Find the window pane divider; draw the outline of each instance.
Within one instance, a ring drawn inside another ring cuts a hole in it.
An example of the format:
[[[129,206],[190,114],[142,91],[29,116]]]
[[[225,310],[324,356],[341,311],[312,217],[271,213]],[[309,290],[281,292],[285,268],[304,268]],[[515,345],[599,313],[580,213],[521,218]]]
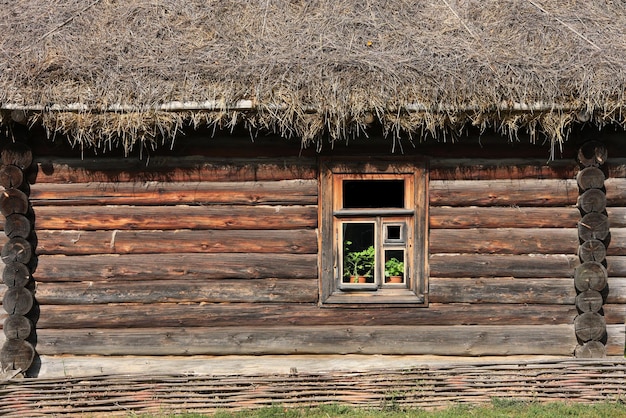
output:
[[[403,209],[397,208],[399,209],[344,209],[338,210],[333,212],[333,216],[340,218],[345,217],[357,217],[361,216],[365,217],[380,216],[386,217],[387,216],[413,216],[415,212],[413,209]]]

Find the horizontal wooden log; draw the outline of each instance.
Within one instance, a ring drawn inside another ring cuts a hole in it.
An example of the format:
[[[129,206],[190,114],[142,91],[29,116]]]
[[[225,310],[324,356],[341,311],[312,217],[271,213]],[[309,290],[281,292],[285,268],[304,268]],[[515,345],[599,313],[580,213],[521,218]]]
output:
[[[317,277],[317,254],[274,254],[270,256],[257,253],[221,253],[203,254],[175,253],[151,256],[137,255],[48,256],[40,256],[35,278],[38,282],[55,281],[102,281],[106,280],[129,281],[186,279],[184,280],[234,278],[238,279],[259,278],[304,278],[308,279]]]
[[[151,280],[120,282],[39,283],[37,287],[37,301],[41,304],[74,305],[120,303],[138,303],[147,304],[173,302],[178,303],[215,303],[232,302],[242,303],[246,302],[263,303],[269,302],[284,303],[316,303],[318,299],[318,285],[316,280],[286,279],[277,279],[220,280],[183,280],[155,281]]]
[[[167,156],[152,156],[149,161],[129,158],[53,158],[43,157],[34,159],[39,168],[36,183],[67,183],[153,181],[253,181],[299,179],[315,179],[317,175],[317,161],[313,158],[296,157],[266,158],[214,158],[202,156],[171,157]],[[545,159],[515,158],[434,158],[430,160],[429,175],[432,180],[555,179],[573,179],[581,169],[570,159],[551,161],[547,164]],[[607,168],[610,178],[626,177],[626,160],[611,158],[611,162]]]
[[[467,207],[458,208],[452,207],[430,207],[429,212],[429,228],[434,229],[456,229],[479,228],[576,228],[581,218],[580,212],[575,207],[553,208],[523,208]],[[626,208],[608,208],[607,212],[612,234],[615,229],[626,227]]]
[[[626,227],[626,207],[612,207],[607,208],[607,213],[609,220],[611,231],[615,228],[622,228]]]
[[[449,327],[429,326],[391,326],[373,327],[369,326],[267,327],[198,328],[116,329],[39,330],[37,349],[41,355],[73,354],[78,355],[168,355],[307,354],[384,354],[481,356],[488,355],[572,355],[576,346],[573,325],[545,325],[541,326],[453,326]]]
[[[610,325],[615,324],[622,324],[626,323],[626,304],[604,304],[602,308],[606,322],[606,323]]]
[[[518,158],[486,158],[482,157],[473,158],[431,158],[429,162],[429,176],[431,180],[496,180],[539,179],[571,179],[576,177],[581,170],[580,166],[570,159],[564,159],[546,162],[546,159]],[[626,178],[626,159],[611,157],[610,163],[601,168],[608,173],[608,178]]]
[[[318,186],[316,180],[280,180],[282,181],[248,182],[155,182],[133,183],[87,183],[65,184],[42,184],[32,187],[30,197],[33,205],[41,206],[46,205],[169,205],[192,204],[232,204],[237,205],[288,204],[308,205],[317,203]]]
[[[621,277],[626,277],[626,257],[620,256],[607,256],[606,259],[607,263],[607,267],[608,277],[612,279],[609,280],[615,281],[616,278]]]
[[[41,255],[50,254],[83,255],[92,254],[194,252],[202,253],[221,252],[315,253],[317,248],[317,237],[315,231],[310,229],[280,231],[268,230],[263,231],[249,230],[185,230],[133,231],[115,230],[111,231],[45,230],[37,230],[37,253]],[[577,230],[573,228],[505,228],[500,229],[483,228],[479,229],[431,229],[429,248],[431,253],[535,254],[576,253],[578,243]],[[608,255],[626,255],[626,228],[616,228],[611,230],[612,239],[608,249]],[[9,239],[0,235],[0,245],[4,245]],[[167,247],[162,245],[163,241],[170,243]]]
[[[580,215],[579,211],[573,207],[554,208],[494,207],[430,207],[429,212],[429,224],[431,229],[444,228],[456,229],[473,228],[576,228]],[[626,223],[626,209],[623,216]]]
[[[503,309],[501,304],[442,304],[432,303],[425,309],[398,307],[392,309],[368,308],[359,308],[358,312],[339,307],[320,307],[313,303],[240,303],[234,304],[212,303],[153,303],[148,304],[98,305],[40,305],[41,312],[37,325],[38,329],[53,328],[151,328],[157,323],[159,327],[237,326],[243,324],[250,326],[362,325],[522,325],[571,324],[577,313],[574,307],[566,305],[544,305],[524,304]],[[617,310],[611,319],[624,318],[623,312]]]
[[[471,254],[435,254],[430,256],[430,277],[514,277],[518,278],[533,277],[537,278],[564,277],[574,277],[574,269],[579,265],[578,258],[574,255],[493,255]],[[607,271],[610,278],[609,284],[615,283],[618,277],[626,277],[626,257],[617,256],[611,256],[606,258],[608,266]]]
[[[315,159],[299,157],[240,159],[235,158],[219,159],[197,156],[180,157],[152,156],[149,161],[126,158],[91,158],[82,159],[42,158],[36,159],[39,169],[37,183],[76,183],[99,182],[156,181],[255,181],[301,179],[317,179],[317,163]]]
[[[503,305],[499,303],[432,303],[425,309],[394,307],[395,309],[359,308],[359,315],[342,307],[319,307],[313,302],[288,303],[273,299],[271,303],[261,302],[216,303],[183,301],[170,303],[156,302],[148,304],[136,303],[112,304],[89,304],[89,300],[71,295],[66,299],[86,303],[82,304],[54,305],[48,304],[59,292],[50,288],[50,284],[42,284],[42,294],[46,303],[41,304],[37,328],[122,328],[162,326],[234,326],[245,323],[251,326],[303,325],[520,325],[571,324],[578,313],[571,304],[536,304],[528,303]],[[603,309],[607,324],[623,324],[626,319],[626,304],[604,304]],[[83,291],[85,286],[68,286],[68,292]],[[310,285],[303,293],[315,293]],[[6,313],[0,315],[0,322],[9,317]],[[253,283],[252,288],[259,287]],[[199,298],[204,294],[200,291]]]
[[[578,234],[576,228],[500,228],[496,229],[486,228],[475,229],[434,229],[430,230],[429,249],[431,254],[442,253],[514,254],[565,254],[575,252],[578,246]]]
[[[429,278],[429,299],[431,303],[491,303],[514,304],[520,303],[543,304],[565,304],[574,306],[576,294],[572,279],[566,278],[532,279],[517,279],[502,277],[504,278]],[[614,304],[618,306],[626,305],[626,278],[609,278],[609,292],[604,306],[605,310],[608,304]]]
[[[620,228],[610,227],[610,236],[611,238],[607,248],[606,249],[607,255],[626,255],[626,228]]]
[[[621,177],[619,178],[610,178],[606,179],[604,183],[606,190],[607,206],[614,206],[612,207],[621,206],[626,206],[626,178]]]
[[[564,304],[574,306],[576,293],[571,279],[562,278],[540,279],[516,279],[503,277],[493,278],[431,278],[429,282],[429,299],[431,303],[487,303],[514,304],[528,303],[533,304]],[[523,315],[523,310],[518,313]]]
[[[544,160],[532,159],[464,158],[455,159],[451,158],[434,158],[429,161],[429,176],[431,180],[507,180],[530,179],[566,179],[573,178],[579,170],[578,166],[570,160],[556,160],[548,163]]]
[[[613,277],[609,276],[608,283],[608,293],[606,303],[624,304],[626,307],[626,277]]]
[[[575,180],[503,180],[473,181],[455,180],[451,181],[431,180],[429,184],[429,201],[432,206],[561,206],[574,205],[579,194]]]
[[[432,254],[429,259],[431,277],[505,277],[528,278],[561,277],[572,277],[575,268],[578,264],[578,257],[574,255],[494,255],[472,254]]]
[[[82,207],[63,207],[47,206],[34,208],[37,217],[35,229],[105,230],[110,229],[132,230],[143,229],[260,229],[300,229],[317,227],[318,215],[316,206],[228,206],[224,205],[192,206],[181,205],[169,207],[125,206],[89,207],[89,211]]]
[[[133,231],[75,231],[37,230],[38,243],[36,252],[41,255],[48,254],[82,255],[93,254],[129,254],[184,253],[222,253],[226,252],[315,254],[317,250],[317,235],[314,229],[297,229],[293,230],[217,230]]]
[[[626,346],[626,342],[624,328],[624,324],[620,324],[618,325],[607,325],[607,337],[606,348],[608,356],[617,356],[624,357],[624,350]]]
[[[269,230],[262,231],[250,230],[185,230],[133,231],[115,230],[111,231],[47,230],[38,230],[37,254],[60,254],[73,255],[126,253],[211,252],[250,252],[315,253],[317,248],[315,231],[311,229],[277,231]],[[600,241],[589,241],[578,246],[577,230],[573,228],[482,228],[478,229],[431,229],[429,247],[431,253],[535,254],[578,253],[580,258],[581,247],[592,245]],[[626,228],[612,228],[610,246],[599,260],[584,259],[581,261],[601,261],[608,255],[626,255]],[[7,242],[8,238],[0,235],[0,246]],[[169,242],[168,246],[162,246],[162,240]]]

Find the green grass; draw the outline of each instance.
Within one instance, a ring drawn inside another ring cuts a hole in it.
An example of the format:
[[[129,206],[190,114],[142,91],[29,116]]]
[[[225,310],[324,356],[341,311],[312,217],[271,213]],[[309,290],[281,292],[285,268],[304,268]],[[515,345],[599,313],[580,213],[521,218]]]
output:
[[[132,417],[149,418],[203,418],[207,417],[222,418],[331,418],[335,417],[344,418],[461,418],[465,417],[492,418],[514,417],[519,418],[556,418],[564,417],[601,418],[626,417],[626,405],[620,402],[612,403],[601,403],[590,405],[571,403],[554,403],[544,404],[520,401],[512,399],[494,399],[490,405],[480,406],[457,405],[436,411],[428,411],[417,409],[404,409],[398,406],[381,410],[353,408],[339,405],[329,405],[312,408],[286,408],[278,406],[235,412],[223,411],[210,415],[190,413],[186,414],[160,415],[132,415]]]

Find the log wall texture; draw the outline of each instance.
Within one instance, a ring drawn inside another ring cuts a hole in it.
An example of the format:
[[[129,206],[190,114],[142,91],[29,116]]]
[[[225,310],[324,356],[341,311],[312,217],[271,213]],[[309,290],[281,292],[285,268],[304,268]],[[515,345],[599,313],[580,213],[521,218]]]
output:
[[[560,312],[544,323],[567,326],[580,322],[581,311],[576,308],[577,291],[574,285],[574,273],[579,265],[579,240],[581,193],[576,177],[578,166],[573,159],[549,164],[507,161],[438,160],[431,162],[430,179],[430,301],[448,307],[460,304],[470,307],[493,305],[500,313],[494,313],[494,320],[506,311],[519,318],[517,323],[509,322],[511,329],[517,329],[522,321],[531,327],[541,327],[538,312]],[[624,193],[626,182],[622,174],[623,159],[606,168],[607,179],[600,187],[604,189],[601,198],[588,197],[589,205],[601,205],[611,220],[611,246],[607,250],[609,285],[598,302],[610,331],[601,337],[606,341],[606,355],[620,355],[624,354],[623,331],[626,311],[624,307],[626,277],[624,241],[626,215]],[[553,344],[560,346],[561,354],[573,354],[572,340],[582,344],[579,331],[567,341],[555,339]],[[598,181],[588,174],[583,182],[593,183]],[[578,307],[585,305],[578,296]],[[590,306],[594,301],[587,301],[586,306]],[[608,176],[610,169],[615,177]]]
[[[5,240],[2,247],[1,256],[3,265],[2,276],[2,283],[5,288],[2,299],[2,306],[4,311],[3,332],[5,338],[0,351],[0,374],[25,372],[30,368],[35,356],[34,342],[36,341],[35,325],[38,306],[33,296],[34,283],[31,274],[36,264],[36,238],[33,232],[34,218],[29,199],[30,188],[27,178],[32,166],[32,151],[27,145],[17,142],[4,144],[0,156],[0,184],[4,189],[0,194],[0,210],[3,219]]]
[[[156,157],[148,163],[119,159],[83,160],[39,157],[36,182],[31,186],[30,197],[37,221],[36,298],[40,305],[37,326],[37,352],[42,355],[153,355],[304,354],[358,353],[369,354],[437,354],[455,356],[510,355],[572,355],[577,344],[574,326],[577,310],[573,273],[578,261],[577,163],[573,160],[547,165],[545,161],[444,159],[430,161],[429,307],[368,307],[354,308],[319,306],[318,257],[318,172],[315,158],[227,159]],[[612,245],[606,249],[611,287],[603,306],[608,332],[607,355],[623,354],[623,332],[616,327],[626,319],[626,179],[613,176],[606,179],[607,211],[611,220]]]

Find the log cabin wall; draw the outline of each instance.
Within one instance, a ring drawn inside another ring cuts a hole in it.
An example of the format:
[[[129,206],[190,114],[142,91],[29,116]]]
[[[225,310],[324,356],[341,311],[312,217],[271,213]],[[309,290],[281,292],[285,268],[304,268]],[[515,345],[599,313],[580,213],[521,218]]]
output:
[[[292,354],[431,354],[457,356],[510,355],[572,355],[577,344],[573,323],[577,314],[572,274],[578,262],[576,162],[568,159],[548,165],[541,159],[457,159],[432,157],[429,172],[430,225],[429,307],[367,307],[352,309],[318,306],[318,177],[316,157],[223,158],[189,157],[158,157],[148,162],[117,158],[69,159],[35,156],[40,168],[36,183],[31,188],[31,200],[36,214],[38,266],[33,275],[37,283],[36,298],[40,305],[36,349],[39,355],[137,355],[156,356]],[[622,355],[624,348],[623,326],[626,315],[626,185],[621,160],[616,159],[605,181],[612,239],[608,254],[610,292],[603,308],[608,330],[607,355]]]
[[[581,216],[577,203],[579,188],[575,179],[578,168],[574,160],[564,160],[545,165],[539,161],[507,160],[494,161],[450,160],[439,159],[431,161],[430,180],[430,301],[450,307],[491,307],[492,313],[483,317],[467,316],[468,323],[491,324],[506,322],[512,327],[510,333],[523,332],[522,323],[539,332],[544,326],[552,335],[552,343],[547,339],[545,343],[566,356],[577,342],[571,327],[579,313],[575,307],[576,290],[572,288],[574,270],[580,263],[578,255],[579,239],[577,227]],[[610,290],[604,294],[605,302],[603,309],[607,324],[606,355],[624,355],[624,322],[626,318],[626,264],[624,242],[626,230],[624,160],[616,159],[606,170],[607,211],[611,224],[611,240],[607,253]]]

